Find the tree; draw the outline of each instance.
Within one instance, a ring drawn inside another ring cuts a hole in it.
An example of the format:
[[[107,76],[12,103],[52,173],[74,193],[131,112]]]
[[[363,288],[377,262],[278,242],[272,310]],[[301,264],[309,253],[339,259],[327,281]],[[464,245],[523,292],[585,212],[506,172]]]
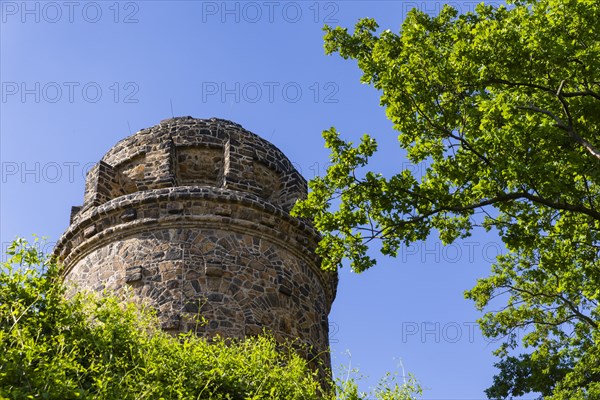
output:
[[[444,244],[469,236],[478,228],[499,233],[508,252],[498,257],[489,275],[464,294],[482,311],[495,297],[506,303],[500,311],[487,311],[479,322],[485,336],[504,339],[498,351],[500,373],[486,393],[494,400],[535,391],[556,399],[600,399],[600,316],[598,302],[600,295],[600,84],[600,3],[594,0],[523,0],[495,8],[481,4],[474,12],[461,15],[447,5],[436,17],[414,10],[408,13],[398,35],[386,29],[378,34],[375,20],[361,19],[351,35],[345,28],[325,26],[325,51],[358,61],[363,83],[372,85],[382,93],[380,101],[398,134],[399,146],[413,163],[427,163],[426,173],[419,178],[406,168],[388,177],[367,168],[378,147],[375,139],[366,134],[356,146],[342,139],[334,127],[323,133],[332,163],[325,176],[311,180],[309,197],[295,206],[294,214],[311,219],[323,235],[318,249],[326,268],[335,269],[348,259],[353,270],[360,273],[376,264],[366,251],[376,242],[384,255],[396,256],[403,246],[437,233]],[[520,328],[528,332],[521,340],[527,351],[514,357],[519,345],[515,332]]]
[[[278,343],[268,334],[241,340],[227,340],[215,338],[210,342],[189,333],[176,337],[162,331],[154,312],[135,304],[125,295],[78,293],[68,298],[57,264],[23,239],[16,239],[9,248],[7,262],[0,264],[0,399],[161,399],[303,399],[330,399],[357,400],[366,399],[368,395],[359,391],[354,379],[340,380],[334,390],[325,392],[316,370],[288,344]],[[384,400],[413,400],[422,391],[413,378],[402,385],[387,376],[373,393],[374,398]]]

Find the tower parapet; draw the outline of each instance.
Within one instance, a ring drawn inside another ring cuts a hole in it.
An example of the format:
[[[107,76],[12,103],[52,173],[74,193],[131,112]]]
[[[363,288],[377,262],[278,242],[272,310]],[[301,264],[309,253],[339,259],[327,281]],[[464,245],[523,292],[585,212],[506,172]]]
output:
[[[87,174],[83,206],[72,208],[70,225],[57,244],[55,253],[64,265],[65,278],[82,289],[99,290],[118,290],[129,285],[136,297],[156,307],[164,330],[192,331],[205,336],[243,337],[260,333],[265,328],[281,340],[295,339],[312,347],[314,354],[328,354],[328,315],[336,293],[337,274],[322,271],[314,251],[320,237],[309,222],[288,215],[295,201],[306,196],[307,183],[283,153],[272,144],[232,122],[215,118],[208,120],[181,117],[165,120],[158,125],[141,131],[117,143]],[[206,318],[208,324],[198,325],[195,318],[199,314]]]

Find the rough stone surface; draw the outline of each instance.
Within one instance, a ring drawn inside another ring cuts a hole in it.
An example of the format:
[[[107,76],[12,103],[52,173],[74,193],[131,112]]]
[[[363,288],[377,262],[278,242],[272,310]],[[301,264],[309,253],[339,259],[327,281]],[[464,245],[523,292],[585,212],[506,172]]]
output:
[[[319,354],[328,366],[328,315],[336,293],[337,274],[320,271],[320,263],[314,252],[319,237],[308,221],[290,217],[289,211],[296,200],[307,194],[306,182],[281,151],[270,143],[232,122],[219,119],[206,120],[183,117],[165,120],[158,125],[141,131],[117,143],[87,175],[83,206],[72,207],[70,226],[58,242],[55,253],[65,265],[65,278],[82,289],[113,290],[130,287],[138,299],[148,302],[158,309],[162,327],[175,332],[192,330],[204,336],[244,337],[270,330],[279,340],[294,339],[312,347],[307,356]],[[198,324],[198,315],[206,318],[207,324]]]

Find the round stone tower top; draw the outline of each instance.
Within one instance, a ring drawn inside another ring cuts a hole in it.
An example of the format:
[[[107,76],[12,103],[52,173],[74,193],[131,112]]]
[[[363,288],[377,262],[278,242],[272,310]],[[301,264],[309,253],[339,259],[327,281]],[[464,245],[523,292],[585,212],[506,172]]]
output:
[[[78,214],[92,207],[96,207],[118,197],[146,190],[185,186],[207,186],[245,192],[255,195],[288,212],[296,200],[306,195],[306,182],[283,153],[272,144],[231,121],[216,118],[206,119],[197,119],[190,117],[178,117],[161,121],[158,125],[140,131],[118,142],[87,175],[84,205],[73,214]]]

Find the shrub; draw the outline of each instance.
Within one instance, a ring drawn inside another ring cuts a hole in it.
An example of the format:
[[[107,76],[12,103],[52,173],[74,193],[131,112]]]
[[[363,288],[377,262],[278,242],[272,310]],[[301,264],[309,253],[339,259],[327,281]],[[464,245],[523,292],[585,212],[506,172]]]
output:
[[[288,345],[281,346],[268,334],[243,340],[226,340],[218,337],[210,341],[187,333],[176,337],[162,331],[154,312],[117,295],[82,293],[66,296],[58,265],[24,240],[18,238],[9,248],[7,261],[3,263],[0,272],[0,399],[171,399],[301,399],[334,398],[337,394],[322,392],[317,372]],[[367,395],[359,394],[355,380],[346,380],[335,388],[339,399],[360,399]],[[390,397],[390,393],[399,393],[398,385],[375,397],[385,399],[409,397]]]

